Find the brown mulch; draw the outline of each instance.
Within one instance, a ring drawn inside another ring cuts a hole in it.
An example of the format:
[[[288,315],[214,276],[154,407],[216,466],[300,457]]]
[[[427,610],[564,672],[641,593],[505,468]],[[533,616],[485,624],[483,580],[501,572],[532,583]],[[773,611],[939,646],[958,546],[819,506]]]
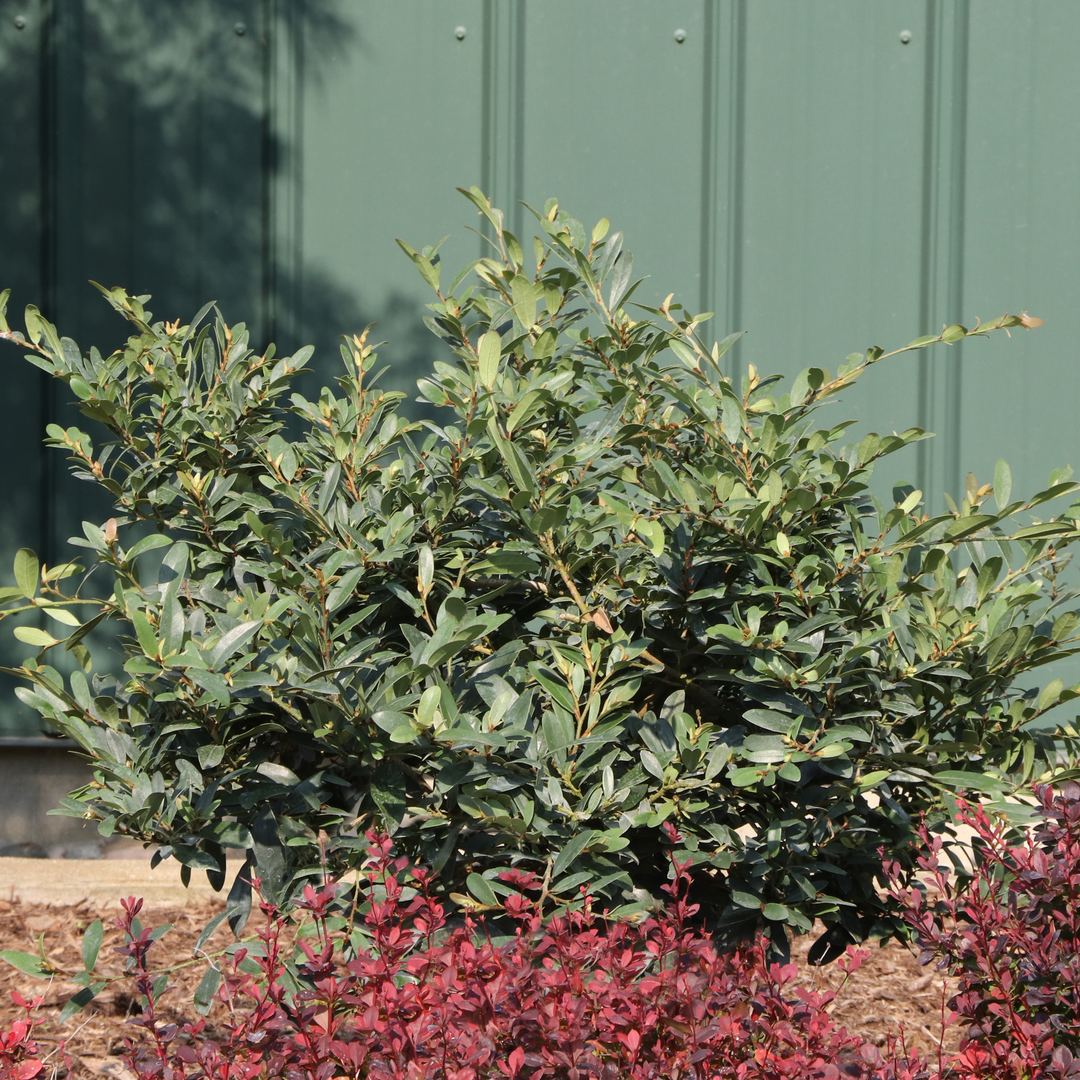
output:
[[[59,977],[47,982],[25,974],[0,961],[0,1030],[24,1014],[12,1004],[11,991],[17,991],[28,1000],[41,995],[45,998],[37,1014],[46,1020],[34,1030],[43,1057],[56,1072],[40,1074],[45,1077],[63,1074],[61,1042],[74,1061],[70,1079],[131,1076],[121,1061],[125,1037],[138,1037],[141,1030],[128,1022],[142,1011],[128,981],[106,987],[91,1004],[62,1026],[59,1022],[60,1009],[80,987]],[[119,905],[98,905],[88,902],[72,905],[46,906],[0,900],[0,949],[36,953],[39,936],[43,939],[45,955],[58,970],[75,973],[82,969],[82,933],[96,919],[103,919],[105,934],[95,970],[106,975],[120,975],[126,958],[113,952],[123,941],[123,932],[112,924],[120,913]],[[224,905],[213,901],[174,909],[158,908],[140,914],[145,927],[173,923],[173,928],[148,954],[154,969],[193,959],[193,948],[203,928]],[[190,1003],[206,965],[197,962],[170,976],[171,989],[159,1006],[161,1019],[182,1023],[195,1015]],[[219,950],[233,940],[226,924],[218,928],[205,949]]]
[[[800,983],[815,990],[840,990],[830,1014],[850,1031],[883,1046],[888,1035],[902,1033],[907,1047],[936,1055],[942,1027],[943,1001],[951,991],[933,968],[920,968],[913,954],[896,941],[883,948],[869,942],[870,959],[848,979],[834,965],[815,969],[804,964],[813,936],[796,940],[792,957],[800,966]],[[63,1075],[61,1041],[74,1062],[68,1080],[130,1080],[122,1058],[125,1039],[141,1032],[129,1022],[140,1010],[126,982],[108,987],[83,1011],[62,1026],[58,1022],[60,1008],[79,987],[59,978],[45,983],[0,962],[0,1029],[5,1029],[22,1013],[12,1005],[10,993],[14,989],[28,999],[44,994],[36,1036],[51,1069],[43,1078]],[[105,935],[98,962],[98,971],[119,975],[125,959],[112,951],[122,940],[121,931],[112,924],[120,908],[87,903],[58,906],[28,905],[0,900],[0,949],[36,953],[38,936],[43,936],[46,957],[60,970],[73,973],[82,969],[81,951],[82,931],[98,917],[104,921]],[[142,914],[145,926],[173,923],[173,929],[149,953],[155,969],[192,959],[192,949],[205,924],[222,909],[220,900],[173,909],[160,908]],[[190,1002],[205,968],[200,962],[176,972],[170,979],[171,991],[159,1005],[162,1019],[181,1023],[195,1017]],[[206,947],[210,951],[220,950],[232,940],[227,924],[220,926]],[[954,1028],[947,1033],[946,1048],[954,1048],[959,1032]],[[254,928],[256,911],[248,928]]]
[[[819,923],[813,934],[794,939],[791,958],[799,967],[799,984],[820,992],[835,990],[838,995],[829,1011],[832,1018],[853,1033],[883,1048],[890,1035],[902,1037],[902,1046],[936,1060],[939,1048],[947,1052],[956,1052],[961,1030],[955,1025],[947,1029],[942,1040],[945,1001],[956,992],[957,979],[946,977],[933,966],[919,967],[916,953],[895,939],[882,947],[875,941],[868,941],[863,947],[870,953],[866,962],[848,978],[835,964],[813,968],[806,963],[806,956],[815,939],[825,929]]]

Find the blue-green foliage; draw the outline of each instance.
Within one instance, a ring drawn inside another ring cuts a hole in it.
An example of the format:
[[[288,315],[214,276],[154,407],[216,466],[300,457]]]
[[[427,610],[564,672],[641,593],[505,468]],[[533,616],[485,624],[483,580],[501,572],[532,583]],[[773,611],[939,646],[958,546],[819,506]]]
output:
[[[878,461],[925,436],[917,430],[844,444],[846,424],[820,425],[818,409],[884,357],[880,348],[850,357],[837,375],[810,368],[784,393],[776,376],[730,383],[722,359],[737,334],[709,347],[700,335],[707,316],[635,306],[631,255],[603,221],[590,233],[551,202],[540,214],[531,260],[476,188],[467,193],[487,220],[493,251],[443,288],[437,252],[403,246],[437,294],[428,323],[447,348],[419,389],[449,422],[408,424],[395,411],[400,396],[377,390],[367,333],[346,341],[341,385],[312,401],[287,394],[309,351],[285,358],[252,353],[244,326],[154,323],[141,298],[105,291],[135,333],[115,355],[84,354],[31,310],[27,317],[29,359],[68,385],[100,435],[51,427],[48,440],[69,453],[76,473],[112,493],[116,516],[75,540],[98,571],[75,595],[60,592],[73,569],[43,570],[23,551],[7,608],[45,607],[64,631],[18,630],[40,653],[23,667],[23,698],[94,760],[97,781],[66,799],[66,810],[146,841],[222,884],[225,847],[243,848],[273,893],[360,858],[364,827],[385,826],[404,851],[436,868],[458,904],[482,907],[506,889],[498,874],[517,863],[541,873],[551,901],[573,902],[583,881],[614,905],[647,903],[667,875],[659,828],[669,821],[683,834],[706,915],[733,935],[763,923],[807,930],[816,916],[858,933],[881,914],[879,846],[904,859],[913,814],[941,814],[958,787],[1000,795],[1058,767],[1059,746],[1026,725],[1076,692],[1055,681],[1038,694],[1016,690],[1016,678],[1075,649],[1077,619],[1058,581],[1064,547],[1078,536],[1075,511],[1039,524],[1028,511],[1074,488],[1064,473],[1033,499],[1012,500],[1007,467],[946,516],[925,517],[917,491],[881,507],[866,486]],[[124,678],[63,677],[47,663],[49,649],[67,648],[90,671],[83,635],[103,618],[127,635]],[[958,325],[907,350],[1034,322],[1007,315],[970,331]],[[242,914],[246,886],[237,880],[232,905]]]

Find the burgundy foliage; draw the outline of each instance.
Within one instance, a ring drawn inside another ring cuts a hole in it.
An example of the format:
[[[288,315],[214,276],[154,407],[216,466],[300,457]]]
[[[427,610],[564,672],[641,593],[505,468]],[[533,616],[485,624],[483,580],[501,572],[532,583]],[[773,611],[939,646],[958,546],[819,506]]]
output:
[[[1016,1080],[1037,1077],[1049,1080],[1080,1080],[1080,787],[1070,782],[1056,791],[1040,784],[1035,790],[1042,819],[1019,844],[1009,844],[1005,826],[990,820],[983,809],[962,804],[961,821],[975,829],[976,864],[971,875],[957,880],[942,867],[941,838],[922,834],[928,851],[918,862],[937,896],[930,900],[920,889],[894,890],[906,902],[906,918],[922,951],[920,960],[960,976],[959,992],[949,1003],[955,1019],[966,1026],[956,1066],[971,1077]],[[888,862],[885,867],[895,884],[899,868]]]
[[[305,957],[298,970],[307,987],[292,995],[286,993],[280,942],[283,920],[273,905],[263,904],[262,949],[237,955],[217,994],[229,1017],[211,1040],[202,1020],[180,1031],[155,1021],[152,980],[143,973],[145,932],[129,932],[130,950],[148,1006],[140,1020],[150,1037],[130,1051],[139,1078],[221,1077],[368,1077],[389,1080],[539,1080],[544,1077],[571,1080],[718,1080],[722,1078],[818,1078],[915,1076],[917,1062],[898,1070],[884,1065],[879,1052],[831,1022],[826,1009],[834,996],[792,987],[796,967],[766,964],[763,941],[724,953],[687,925],[697,909],[685,901],[689,866],[675,861],[667,911],[637,923],[609,922],[593,911],[587,895],[581,907],[542,924],[534,898],[542,884],[532,873],[509,871],[503,881],[517,890],[502,905],[517,929],[506,944],[493,941],[480,921],[447,929],[442,905],[429,892],[427,874],[391,857],[390,839],[372,834],[366,884],[370,905],[364,921],[371,949],[341,964],[327,923],[335,907],[335,885],[307,889],[302,906],[320,931],[314,946],[301,939]],[[867,954],[853,949],[843,964],[853,972]],[[259,974],[247,974],[240,964],[253,959]]]
[[[32,1037],[33,1027],[42,1022],[32,1013],[41,1003],[43,999],[38,997],[29,1002],[18,993],[14,991],[11,996],[14,1004],[26,1012],[25,1018],[14,1021],[8,1031],[0,1030],[0,1079],[5,1080],[30,1080],[43,1071],[45,1065],[39,1058],[39,1046]]]
[[[256,942],[232,955],[216,994],[221,1016],[180,1026],[157,1019],[166,977],[151,974],[146,957],[157,936],[137,919],[141,903],[130,897],[123,905],[124,953],[145,1007],[137,1021],[145,1035],[129,1042],[128,1059],[140,1080],[253,1080],[257,1077],[313,1080],[364,1077],[380,1080],[770,1080],[923,1080],[937,1076],[961,1080],[1080,1080],[1080,787],[1068,783],[1059,792],[1037,787],[1042,820],[1019,845],[981,809],[963,805],[962,819],[977,832],[975,872],[956,878],[943,868],[940,838],[927,835],[920,865],[931,891],[901,888],[899,867],[885,863],[925,962],[960,976],[950,1019],[966,1026],[958,1054],[927,1062],[904,1053],[899,1034],[881,1052],[833,1023],[826,1010],[834,997],[795,986],[795,965],[768,965],[763,939],[723,953],[690,924],[697,909],[686,901],[688,866],[674,859],[667,910],[636,923],[610,921],[593,910],[591,899],[545,923],[539,917],[541,880],[517,869],[502,876],[511,891],[501,906],[513,930],[498,938],[482,919],[449,926],[426,873],[392,857],[389,837],[371,833],[358,923],[367,947],[344,952],[349,937],[337,886],[307,887],[302,905],[317,933],[300,941],[302,956],[290,975],[283,938],[287,918],[267,902]],[[32,1036],[34,1003],[15,997],[28,1016],[0,1035],[0,1079],[31,1080],[43,1071]],[[867,953],[851,948],[840,966],[854,974]]]

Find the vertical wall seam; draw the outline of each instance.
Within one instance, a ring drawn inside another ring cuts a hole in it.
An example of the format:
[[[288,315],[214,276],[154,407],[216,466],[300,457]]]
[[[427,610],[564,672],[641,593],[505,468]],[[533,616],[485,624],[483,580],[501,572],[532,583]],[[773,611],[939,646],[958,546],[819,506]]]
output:
[[[956,0],[952,67],[949,226],[949,258],[948,321],[963,322],[966,186],[967,110],[970,0]],[[946,396],[944,414],[946,425],[946,437],[943,444],[946,484],[957,499],[964,488],[961,456],[962,434],[963,342],[949,348],[949,361],[946,371]]]
[[[926,0],[923,165],[919,311],[922,334],[940,332],[942,324],[963,320],[963,263],[964,259],[969,0]],[[932,510],[939,510],[943,492],[955,497],[961,492],[962,344],[920,353],[918,365],[918,427],[935,432],[937,438],[920,443],[917,452],[917,482]]]
[[[936,182],[936,141],[938,134],[936,99],[937,76],[936,65],[938,33],[936,0],[926,0],[924,24],[923,151],[922,171],[919,304],[919,334],[930,333],[932,309],[935,227],[934,221]],[[929,431],[932,422],[929,353],[925,350],[918,354],[917,379],[917,427]],[[917,446],[916,483],[929,500],[931,446],[929,441],[921,441]]]
[[[513,154],[512,203],[507,207],[514,232],[519,240],[523,241],[523,219],[524,209],[521,203],[525,193],[525,80],[526,50],[525,46],[526,12],[525,0],[517,0],[515,11],[513,53],[514,57],[513,86],[513,114],[512,141]]]
[[[277,222],[279,180],[277,173],[281,161],[275,160],[274,145],[280,120],[277,114],[277,100],[278,82],[276,68],[280,33],[276,0],[262,0],[261,8],[262,30],[262,60],[261,67],[262,89],[261,146],[261,265],[261,338],[264,347],[277,338],[278,298],[278,268],[279,248]]]
[[[525,0],[484,0],[481,141],[481,187],[494,204],[504,211],[506,227],[516,234],[521,232],[524,211],[519,201],[524,197],[525,150],[524,129],[525,124],[526,10]],[[482,236],[491,237],[490,223],[481,218]],[[481,255],[489,255],[488,245],[481,240]]]
[[[284,335],[290,348],[295,346],[301,302],[302,147],[303,37],[302,11],[298,3],[279,0],[263,0],[264,38],[263,71],[263,214],[262,231],[264,339],[266,345]]]
[[[297,340],[304,304],[304,283],[303,263],[304,221],[305,99],[307,51],[302,8],[290,3],[286,9],[291,13],[288,27],[292,81],[290,100],[292,112],[291,143],[287,150],[291,181],[289,272],[289,300],[287,329],[295,346],[301,344]]]
[[[58,74],[58,12],[55,0],[41,0],[39,88],[40,114],[39,120],[40,204],[39,293],[46,318],[55,321],[58,299],[57,176]],[[49,565],[59,561],[53,554],[54,545],[56,485],[54,471],[44,445],[38,444],[38,540],[36,548]],[[43,433],[54,415],[55,379],[41,370],[38,374],[39,386],[39,431]]]
[[[715,310],[720,337],[741,328],[744,227],[744,192],[746,61],[746,0],[714,0],[706,0],[704,15],[704,40],[702,86],[701,233],[699,260],[699,302],[702,310]],[[737,345],[729,354],[726,362],[729,375],[738,383],[741,368]]]
[[[726,254],[727,302],[731,332],[742,329],[744,255],[746,107],[747,79],[747,0],[734,0],[732,5],[731,44],[730,52],[732,109],[730,123],[732,138],[729,173],[728,232],[729,242]],[[737,389],[740,385],[742,369],[741,349],[738,343],[731,349],[728,369]]]
[[[699,281],[699,311],[709,310],[714,303],[714,285],[717,238],[714,207],[716,202],[716,116],[717,112],[716,89],[720,51],[717,30],[716,8],[718,0],[705,0],[703,25],[702,130]],[[726,317],[727,312],[717,313]]]
[[[493,116],[495,101],[495,62],[498,12],[499,8],[494,0],[483,0],[482,16],[483,20],[482,40],[481,105],[480,187],[489,198],[494,199]],[[481,217],[480,257],[486,257],[489,253],[489,245],[484,238],[490,238],[490,224],[485,217]]]

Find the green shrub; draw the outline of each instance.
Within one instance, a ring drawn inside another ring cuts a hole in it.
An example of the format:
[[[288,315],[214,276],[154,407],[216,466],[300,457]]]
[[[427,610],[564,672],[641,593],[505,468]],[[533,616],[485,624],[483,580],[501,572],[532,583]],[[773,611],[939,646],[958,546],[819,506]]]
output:
[[[41,607],[69,637],[21,626],[15,634],[41,651],[19,672],[32,684],[20,694],[94,761],[97,779],[65,800],[65,810],[150,843],[221,884],[226,846],[246,849],[271,892],[287,893],[325,863],[338,870],[362,858],[364,827],[378,822],[413,859],[434,866],[459,905],[493,906],[511,864],[540,873],[548,900],[573,901],[582,882],[612,903],[647,903],[668,874],[660,825],[679,827],[706,916],[728,934],[809,927],[816,916],[859,937],[881,915],[879,850],[909,860],[912,815],[944,816],[956,788],[1001,794],[1057,768],[1059,749],[1030,722],[1078,693],[1055,679],[1039,693],[1016,688],[1022,675],[1075,650],[1077,617],[1059,580],[1080,510],[1039,523],[1026,512],[1076,487],[1059,471],[1043,493],[1014,501],[1007,465],[947,515],[923,515],[918,491],[902,490],[895,506],[880,506],[867,487],[878,461],[926,436],[918,429],[843,445],[847,423],[818,428],[818,409],[886,356],[878,347],[849,357],[836,376],[811,367],[786,391],[752,371],[739,392],[723,374],[722,357],[739,335],[707,348],[699,336],[705,316],[633,305],[632,257],[604,220],[590,233],[550,202],[538,219],[534,271],[486,197],[467,192],[489,223],[493,251],[443,287],[437,251],[404,249],[438,296],[427,322],[447,349],[419,390],[450,422],[408,423],[395,411],[402,396],[374,389],[375,354],[366,334],[346,340],[341,385],[312,401],[286,393],[311,351],[284,358],[252,352],[245,326],[154,323],[142,297],[104,293],[135,333],[113,356],[86,355],[28,308],[29,360],[66,383],[105,438],[50,426],[49,443],[68,452],[75,473],[110,492],[116,516],[75,540],[98,572],[70,596],[60,590],[73,568],[41,569],[31,552],[20,552],[8,612]],[[90,671],[83,635],[102,619],[126,634],[124,677],[63,676],[45,659],[64,649]],[[1025,314],[917,340],[898,352],[1038,323]],[[242,877],[232,886],[234,907],[250,902]]]

